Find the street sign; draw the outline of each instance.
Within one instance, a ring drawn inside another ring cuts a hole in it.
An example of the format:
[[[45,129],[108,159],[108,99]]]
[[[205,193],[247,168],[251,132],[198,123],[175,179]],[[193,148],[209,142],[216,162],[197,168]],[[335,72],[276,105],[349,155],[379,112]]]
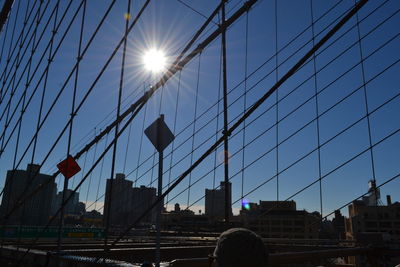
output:
[[[58,164],[57,163],[57,167],[62,174],[63,174],[65,178],[69,179],[70,178],[80,171],[81,169],[80,167],[73,157],[69,155],[66,160],[63,161]]]
[[[151,142],[157,150],[159,152],[163,151],[174,139],[175,138],[173,134],[165,123],[163,114],[155,121],[144,131],[146,135]]]

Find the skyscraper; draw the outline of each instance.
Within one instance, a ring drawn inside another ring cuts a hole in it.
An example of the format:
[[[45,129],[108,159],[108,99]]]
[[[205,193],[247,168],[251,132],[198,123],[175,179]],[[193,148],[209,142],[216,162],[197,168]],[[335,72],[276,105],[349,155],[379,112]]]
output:
[[[72,189],[68,189],[66,190],[65,199],[66,199],[72,195],[71,199],[68,202],[65,206],[64,209],[64,214],[75,214],[76,212],[77,206],[79,202],[79,193],[75,192],[75,194]],[[53,209],[52,214],[56,213],[59,208],[61,207],[62,199],[63,192],[61,190],[56,196],[53,202]]]
[[[51,213],[52,204],[55,196],[57,187],[55,181],[47,182],[53,178],[49,175],[39,173],[40,165],[28,164],[27,170],[9,170],[7,174],[2,202],[0,208],[0,212],[3,216],[9,213],[31,180],[31,183],[24,195],[26,196],[32,192],[41,184],[46,184],[39,192],[29,199],[10,216],[6,223],[8,225],[15,224],[30,225],[34,225],[38,226],[47,224]]]
[[[125,226],[130,224],[142,214],[156,199],[156,189],[143,186],[132,188],[132,181],[126,180],[124,174],[118,173],[112,184],[111,206],[109,197],[111,185],[111,179],[107,179],[106,190],[105,208],[104,213],[104,218],[107,218],[110,206],[110,225],[117,226]],[[155,221],[156,209],[154,209],[141,220],[141,223],[152,223]]]
[[[110,214],[110,225],[119,226],[126,225],[129,216],[131,212],[131,204],[132,200],[131,191],[133,182],[125,179],[125,174],[117,173],[116,175],[116,179],[113,180],[112,187],[112,192],[111,189],[111,179],[107,179],[106,185],[106,189],[104,209],[104,218],[107,218],[109,212]],[[111,194],[111,201],[110,198],[110,192]],[[104,225],[106,222],[104,220]]]
[[[155,202],[156,198],[156,190],[157,189],[148,187],[142,186],[138,187],[132,188],[132,212],[133,210],[132,220],[134,220],[138,218],[146,209],[148,209],[151,204]],[[154,208],[151,212],[146,215],[141,221],[141,222],[146,223],[154,223],[156,218],[157,208]]]
[[[205,215],[209,216],[211,218],[217,219],[221,219],[225,217],[225,191],[226,189],[225,182],[221,182],[220,185],[220,189],[205,189]],[[228,183],[229,201],[229,213],[231,217],[232,215],[231,198],[231,183]]]

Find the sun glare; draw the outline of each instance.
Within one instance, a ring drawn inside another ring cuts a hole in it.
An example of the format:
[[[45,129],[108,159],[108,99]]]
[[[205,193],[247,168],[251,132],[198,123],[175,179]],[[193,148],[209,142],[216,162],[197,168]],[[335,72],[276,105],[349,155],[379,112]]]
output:
[[[144,56],[143,59],[144,64],[146,69],[153,72],[157,72],[161,71],[165,68],[166,62],[166,58],[163,52],[160,50],[154,49],[150,49],[152,50],[147,51]]]

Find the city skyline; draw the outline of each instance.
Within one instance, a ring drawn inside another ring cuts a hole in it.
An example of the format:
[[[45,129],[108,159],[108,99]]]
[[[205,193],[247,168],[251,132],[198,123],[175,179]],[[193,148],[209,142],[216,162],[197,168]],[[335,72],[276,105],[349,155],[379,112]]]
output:
[[[257,200],[294,199],[303,210],[320,211],[320,176],[322,192],[322,214],[327,215],[368,191],[367,182],[374,176],[370,151],[373,151],[375,176],[378,186],[398,173],[398,132],[382,141],[396,129],[398,122],[396,115],[399,110],[396,83],[398,66],[395,59],[390,57],[399,41],[395,33],[399,19],[396,2],[390,1],[386,3],[368,3],[359,13],[362,52],[365,59],[363,68],[359,63],[360,59],[356,18],[351,19],[327,46],[321,48],[316,57],[317,76],[315,81],[312,59],[279,89],[279,105],[276,111],[274,94],[246,123],[246,130],[239,129],[230,136],[230,176],[232,184],[232,200],[234,213],[240,210],[242,197],[251,203]],[[218,38],[178,74],[153,96],[134,120],[130,137],[127,130],[118,142],[116,166],[113,175],[124,172],[130,181],[138,180],[136,185],[155,186],[157,178],[156,163],[153,146],[142,136],[142,127],[146,128],[160,113],[164,113],[166,122],[178,138],[166,151],[164,160],[165,170],[164,189],[198,158],[222,131],[222,103],[220,90],[220,39]],[[294,1],[287,5],[278,5],[278,35],[276,39],[272,0],[260,3],[233,25],[228,32],[228,96],[230,125],[269,88],[295,63],[312,45],[311,15],[309,1]],[[178,2],[173,5],[152,5],[128,39],[126,68],[123,89],[124,109],[140,97],[162,75],[145,72],[141,61],[144,51],[153,47],[164,48],[169,62],[175,58],[182,47],[205,19]],[[114,119],[120,78],[122,52],[115,58],[76,117],[72,138],[73,155]],[[82,62],[78,81],[77,102],[81,101],[112,50],[123,35],[125,20],[126,6],[119,2],[115,6],[108,20]],[[168,197],[170,210],[175,203],[201,210],[204,188],[214,189],[223,179],[223,152],[220,148],[185,179]],[[54,88],[46,93],[45,111],[51,103],[75,63],[81,17],[78,16],[51,66],[47,87]],[[62,96],[62,103],[58,103],[40,132],[34,163],[40,164],[70,115],[73,84],[69,81]],[[100,208],[104,203],[105,182],[111,175],[111,151],[82,185],[80,194],[88,207]],[[314,36],[352,7],[354,3],[314,2]],[[40,99],[38,92],[33,99],[23,123],[21,141],[16,154],[17,162],[34,133]],[[70,190],[77,185],[112,137],[112,132],[77,161],[83,170],[70,180]],[[56,170],[56,164],[65,159],[68,138],[65,134],[42,168],[44,172],[51,174]],[[95,7],[88,3],[84,47],[100,20],[99,14],[107,9],[106,2]],[[8,169],[12,169],[16,142],[15,133],[0,158],[2,185]],[[381,191],[399,200],[398,185],[400,181],[396,180],[389,186],[384,186]],[[210,14],[217,2],[195,3],[194,8],[204,14]],[[38,54],[44,52],[52,31],[45,31],[44,37],[37,49]],[[364,89],[367,93],[369,117],[371,128],[371,149],[365,108]],[[314,92],[316,83],[318,92],[319,122],[318,139]],[[228,3],[229,16],[241,6],[237,0]],[[31,161],[31,147],[17,169],[21,168]],[[21,81],[14,99],[21,97],[24,88]],[[39,77],[34,77],[27,93],[31,93]],[[56,182],[61,192],[63,176],[58,175]],[[307,44],[294,57],[287,60],[303,43]],[[290,46],[285,45],[299,33],[303,33]],[[286,23],[285,16],[291,16],[296,24]],[[311,186],[291,198],[299,190],[313,182]],[[275,147],[277,139],[281,143],[278,148],[278,161]],[[349,127],[337,139],[329,139]],[[130,18],[137,16],[138,9],[133,9]],[[393,66],[380,76],[376,76],[388,66]],[[287,93],[299,86],[299,90],[285,97]],[[379,30],[374,30],[374,25],[383,22]],[[73,3],[71,9],[79,9],[79,3]],[[277,113],[280,127],[274,127]],[[67,4],[61,3],[60,12],[65,10]],[[11,42],[9,36],[4,43],[6,48]],[[17,33],[22,30],[22,23],[15,28]],[[29,63],[25,58],[21,63],[21,68]],[[282,49],[277,58],[273,56],[276,50]],[[59,31],[66,30],[66,24],[61,24]],[[338,56],[337,60],[328,65],[333,56]],[[275,176],[279,168],[279,187]],[[208,28],[209,33],[216,28],[214,24]],[[275,72],[276,62],[282,65]],[[17,75],[26,78],[19,69]],[[13,101],[11,107],[20,110]],[[15,116],[10,125],[17,124]],[[296,135],[283,142],[288,137],[298,131]],[[4,118],[0,127],[5,130]],[[324,145],[316,149],[318,141]],[[331,171],[351,160],[336,171]],[[369,82],[363,87],[363,78]],[[54,43],[61,41],[59,34]],[[393,97],[384,107],[379,107]],[[300,104],[300,109],[290,113]],[[377,50],[385,42],[387,46]],[[39,84],[39,91],[43,89],[43,84]],[[3,101],[2,110],[7,110]],[[218,123],[215,117],[219,110]],[[320,40],[322,33],[314,39]],[[6,137],[11,133],[7,128]]]

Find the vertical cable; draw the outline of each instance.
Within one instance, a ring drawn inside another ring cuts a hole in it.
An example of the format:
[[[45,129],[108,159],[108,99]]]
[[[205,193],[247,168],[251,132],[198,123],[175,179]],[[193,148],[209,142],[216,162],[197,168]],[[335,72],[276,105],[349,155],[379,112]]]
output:
[[[19,145],[21,132],[22,123],[22,119],[21,119],[18,126],[16,143],[13,161],[13,165],[12,170],[14,171],[16,167],[16,159],[18,152]],[[18,251],[20,246],[19,246],[21,239],[21,232],[22,220],[24,216],[24,209],[22,209],[22,213],[21,213],[18,231],[17,240],[17,249]],[[17,65],[19,65],[22,60],[22,57],[20,60],[20,53],[23,45],[22,44],[22,38],[21,38],[18,52],[16,58]],[[27,15],[29,8],[29,3],[28,1],[24,18],[24,25],[26,25],[27,19]],[[23,115],[24,105],[25,101],[25,96],[22,104],[21,113],[21,118]],[[14,78],[13,81],[12,89],[15,93],[16,88],[14,88],[14,84],[15,80]],[[8,212],[10,201],[7,201],[7,207],[6,209]],[[10,189],[11,188],[12,188],[13,183],[13,179],[11,179]],[[24,28],[23,27],[21,35],[23,36],[24,34]],[[27,78],[28,80],[30,74],[28,69]],[[37,29],[38,25],[38,23],[37,22],[35,30]],[[17,67],[16,70],[14,71],[17,71]],[[6,121],[7,123],[7,118]],[[3,246],[3,241],[2,244]]]
[[[29,85],[27,83],[26,86],[24,93],[23,91],[23,99],[20,112],[21,114],[21,119],[17,122],[18,126],[16,142],[15,147],[15,151],[13,161],[13,169],[15,169],[16,164],[16,160],[18,152],[22,123],[23,119],[24,109],[26,97],[26,89]],[[21,38],[20,42],[19,49],[16,56],[16,62],[17,62],[15,71],[17,71],[17,66],[21,63],[22,59],[21,57],[20,59],[20,54],[23,44],[22,39],[24,38]],[[26,25],[27,21],[27,15],[29,8],[29,2],[28,0],[24,19],[24,25]],[[30,72],[30,68],[31,64],[29,64],[27,75],[27,81],[29,80]],[[17,90],[14,87],[15,77],[13,80],[12,90],[15,92]],[[24,36],[25,28],[23,28],[20,36]],[[36,25],[35,29],[35,33],[38,26],[39,22],[37,22]],[[33,44],[35,41],[36,34],[35,34]]]
[[[201,60],[201,56],[202,54],[200,52],[198,59],[197,79],[196,83],[195,102],[194,111],[193,124],[192,139],[191,150],[190,163],[192,166],[193,162],[193,158],[194,148],[195,138],[196,124],[197,118],[198,100],[199,88],[200,76]],[[188,185],[187,203],[186,207],[189,207],[190,197],[191,183],[191,179],[192,173],[189,174]]]
[[[323,212],[323,202],[322,179],[321,162],[320,139],[320,134],[319,113],[318,90],[317,73],[316,60],[316,56],[314,52],[312,57],[313,63],[314,86],[315,92],[315,104],[316,120],[317,142],[318,167],[319,189],[320,210],[320,214],[321,226],[322,228]],[[315,30],[314,28],[315,24],[314,19],[313,4],[313,0],[310,0],[311,27],[312,35],[312,44],[314,47],[315,43]]]
[[[10,20],[11,19],[7,19],[6,28],[5,32],[2,46],[0,56],[0,64],[3,59],[3,54],[6,41],[8,33],[8,28]],[[0,92],[0,104],[3,98],[3,92],[4,82],[2,87],[1,85]],[[4,75],[3,74],[0,78],[0,81],[6,76]]]
[[[153,181],[154,170],[156,166],[155,162],[157,154],[158,154],[155,148],[153,148],[153,158],[151,171],[149,187],[151,187],[153,183],[153,182],[157,181],[156,179]],[[161,116],[161,111],[163,96],[164,88],[164,84],[161,88],[160,97],[160,99],[158,111],[158,115]]]
[[[117,122],[115,126],[114,137],[115,141],[113,147],[112,161],[111,166],[110,185],[108,195],[108,199],[106,199],[107,203],[107,209],[104,213],[105,219],[105,229],[104,250],[105,255],[107,252],[108,232],[110,224],[110,220],[112,208],[112,198],[114,177],[116,156],[118,136],[119,126],[119,122]],[[120,79],[118,95],[117,110],[116,119],[119,119],[120,115],[122,94],[123,86],[124,75],[126,52],[127,41],[129,21],[129,16],[126,16],[125,26],[125,30],[123,44],[123,51],[122,58]],[[128,0],[127,14],[130,14],[131,5],[131,1]]]
[[[77,88],[79,71],[79,65],[82,58],[81,53],[83,34],[86,12],[86,0],[82,0],[83,2],[82,18],[81,23],[79,40],[77,62],[76,72],[75,73],[74,86],[72,98],[72,103],[71,107],[70,120],[67,149],[67,157],[69,157],[71,148],[72,139],[73,125],[74,119],[76,115],[75,111],[76,97]],[[58,236],[57,246],[59,251],[61,250],[62,240],[62,234],[64,222],[64,215],[65,207],[63,206],[61,207],[60,218]],[[62,203],[64,203],[66,196],[66,192],[68,188],[68,179],[70,178],[64,177],[64,184],[62,194]],[[66,169],[68,169],[68,163],[67,161]]]
[[[146,119],[147,109],[148,105],[145,105],[143,114],[143,118],[142,125],[140,141],[139,148],[137,163],[136,172],[136,176],[134,182],[134,187],[136,187],[136,184],[138,180],[138,175],[139,167],[141,156],[143,140],[145,123]],[[146,93],[146,90],[145,83],[144,82],[143,87],[144,85],[143,92]]]
[[[220,106],[221,92],[222,72],[222,48],[221,46],[219,65],[219,74],[218,89],[218,93],[217,100],[218,98],[217,104],[216,121],[215,138],[215,142],[217,142],[219,134],[219,122]],[[217,162],[218,157],[217,154],[217,150],[215,150],[214,155],[213,179],[212,190],[215,190],[216,187],[215,182],[216,178]],[[211,219],[212,220],[213,220],[214,214],[214,207],[215,195],[213,192],[212,195],[211,210],[209,215]]]
[[[55,11],[54,23],[53,26],[52,33],[48,55],[48,59],[47,60],[48,62],[46,70],[47,70],[44,78],[44,82],[43,87],[40,103],[37,121],[36,126],[36,134],[34,136],[32,152],[31,160],[31,164],[35,163],[34,162],[36,151],[37,145],[37,141],[39,136],[39,132],[42,116],[42,114],[44,103],[47,87],[48,75],[48,71],[50,67],[52,60],[52,54],[54,39],[55,35],[57,34],[56,29],[57,24],[59,7],[59,3],[60,1],[58,0],[56,4]],[[34,45],[31,52],[34,53],[35,51]],[[42,1],[39,3],[42,4]]]
[[[245,57],[244,78],[244,83],[243,104],[243,115],[246,111],[247,107],[247,83],[248,61],[248,26],[249,12],[247,12],[246,15],[245,36]],[[243,131],[242,140],[242,156],[241,177],[241,207],[243,207],[244,184],[244,177],[245,157],[245,153],[246,131],[246,121],[244,121],[242,131]]]
[[[86,197],[85,204],[85,206],[88,201],[89,192],[91,184],[92,176],[93,176],[93,172],[92,171],[89,177],[89,181],[88,184]],[[92,164],[90,165],[94,165],[96,158],[97,149],[98,143],[96,143],[94,149],[93,157],[92,160]],[[96,134],[96,129],[95,132]]]
[[[276,108],[276,191],[277,189],[276,196],[278,202],[279,200],[279,145],[279,107],[278,103],[279,99],[279,89],[278,87],[275,93],[276,99],[276,104],[275,102]],[[278,2],[279,1],[275,0],[275,67],[276,81],[277,83],[279,79],[278,66]]]
[[[8,126],[8,118],[11,105],[11,103],[15,90],[14,85],[17,68],[15,68],[15,71],[13,77],[13,82],[12,80],[13,87],[10,93],[9,106],[8,104],[6,108],[7,110],[4,128],[3,133],[4,131],[4,133],[1,144],[1,148],[0,150],[4,151],[4,144],[6,133]],[[10,44],[9,45],[7,60],[6,61],[5,72],[7,72],[7,70],[9,63],[11,59],[11,49],[13,42],[17,20],[20,8],[20,4],[21,0],[18,1],[18,2],[16,14],[13,27]],[[6,83],[6,79],[4,79],[3,82],[2,88],[4,88]],[[19,51],[21,48],[20,46]],[[3,93],[6,94],[6,92]]]
[[[125,175],[126,165],[128,154],[129,148],[131,136],[132,124],[129,125],[127,141],[126,147],[124,161],[122,174],[123,172]]]
[[[176,130],[177,118],[179,103],[179,98],[181,83],[181,77],[182,71],[180,71],[179,74],[178,79],[177,92],[176,101],[174,119],[173,128],[173,132],[174,134]],[[175,143],[175,138],[172,142],[171,147],[171,156],[169,165],[168,178],[168,187],[170,186],[171,180],[171,176],[173,159]],[[166,197],[166,205],[168,205],[169,201],[169,193]]]
[[[365,70],[364,59],[362,48],[362,44],[361,35],[360,29],[359,16],[358,12],[356,12],[356,16],[358,44],[359,49],[361,66],[362,76],[363,88],[365,105],[365,109],[367,121],[368,130],[369,146],[371,147],[370,152],[371,161],[372,173],[372,177],[376,185],[376,176],[374,160],[374,156],[372,148],[372,138],[371,131],[370,116],[369,111],[368,98],[366,86]],[[379,203],[375,203],[377,207],[378,204]],[[376,193],[378,192],[375,192],[375,196],[377,196]],[[355,1],[354,0],[356,6],[356,0]],[[377,198],[376,197],[376,202],[377,202]]]
[[[99,191],[102,178],[104,163],[104,156],[101,163],[99,178],[99,182],[97,188],[95,202],[94,210],[96,210],[97,204],[98,198],[99,200],[98,194],[99,196]],[[105,140],[105,142],[103,151],[106,150],[108,140],[108,136],[109,136],[107,133]],[[104,211],[103,212],[104,214]]]
[[[227,59],[226,50],[226,39],[225,16],[225,0],[221,0],[222,5],[221,6],[221,18],[222,22],[221,25],[222,29],[221,34],[222,56],[223,76],[223,100],[224,114],[223,112],[224,118],[224,128],[223,132],[224,138],[224,181],[225,187],[224,185],[225,195],[225,222],[227,227],[229,224],[230,218],[230,214],[231,202],[230,204],[231,188],[233,186],[229,186],[229,162],[228,164],[229,158],[229,149],[228,138],[229,140],[228,131],[228,104],[227,93],[228,89],[227,80],[227,64],[226,57]]]
[[[378,227],[377,228],[379,233],[381,227],[380,225],[380,221],[378,205],[379,205],[378,200],[378,192],[376,186],[376,176],[373,151],[372,140],[370,120],[369,107],[368,102],[368,98],[366,86],[365,70],[364,59],[362,48],[362,44],[360,28],[360,24],[358,10],[355,15],[356,19],[357,35],[358,39],[358,43],[360,58],[362,78],[362,82],[364,97],[365,109],[367,122],[369,147],[371,162],[372,173],[372,177],[374,184],[374,193],[376,210],[377,222]],[[356,5],[358,1],[354,0],[354,5]]]

